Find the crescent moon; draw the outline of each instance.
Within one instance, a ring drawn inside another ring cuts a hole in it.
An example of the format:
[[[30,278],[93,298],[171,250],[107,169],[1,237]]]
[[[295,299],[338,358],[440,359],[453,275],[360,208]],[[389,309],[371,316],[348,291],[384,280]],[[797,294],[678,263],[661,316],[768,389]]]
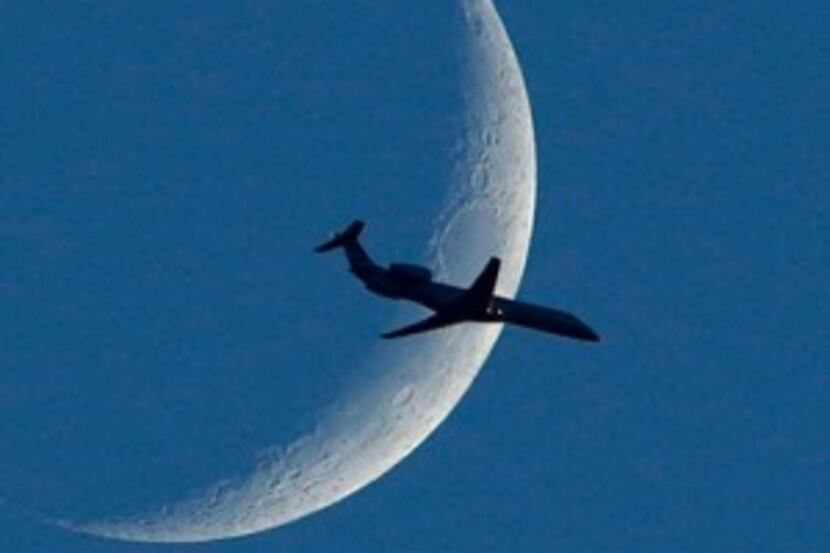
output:
[[[501,325],[467,324],[404,341],[380,346],[371,355],[364,377],[346,390],[341,400],[324,413],[313,431],[274,453],[264,454],[248,477],[219,484],[194,496],[149,513],[119,519],[59,523],[70,530],[116,539],[141,542],[202,542],[252,534],[283,525],[338,502],[382,476],[423,442],[451,412],[477,375],[501,332]],[[532,233],[536,186],[536,158],[530,106],[519,63],[508,36],[491,0],[457,0],[465,16],[465,126],[459,155],[447,200],[430,244],[430,256],[440,279],[460,284],[470,282],[490,255],[501,256],[503,264],[497,293],[515,296],[523,273]]]

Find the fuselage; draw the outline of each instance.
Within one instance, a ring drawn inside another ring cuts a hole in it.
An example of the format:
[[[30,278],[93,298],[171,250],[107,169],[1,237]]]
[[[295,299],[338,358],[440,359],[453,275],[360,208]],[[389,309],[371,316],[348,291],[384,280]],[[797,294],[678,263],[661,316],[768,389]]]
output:
[[[446,284],[438,283],[433,281],[402,277],[383,267],[375,265],[364,270],[353,269],[354,274],[362,281],[369,290],[379,295],[396,300],[406,300],[420,304],[434,311],[440,311],[447,308],[464,294],[464,289]]]
[[[468,289],[425,279],[421,279],[399,273],[371,262],[353,265],[351,270],[365,285],[370,291],[387,298],[414,302],[439,313],[445,314],[460,321],[497,322],[510,323],[542,331],[588,341],[595,341],[599,338],[591,328],[576,317],[564,311],[494,295],[485,306],[471,308],[458,305]]]
[[[360,244],[358,238],[365,225],[363,221],[356,220],[343,231],[315,248],[316,253],[324,253],[340,247],[344,250],[352,273],[371,291],[386,298],[411,301],[434,311],[434,315],[416,323],[382,335],[385,338],[398,338],[468,321],[481,322],[504,322],[586,341],[596,341],[600,338],[590,327],[573,315],[564,311],[522,302],[496,295],[495,291],[501,262],[498,257],[491,257],[470,287],[464,288],[433,281],[431,270],[421,266],[403,263],[392,263],[388,268],[375,263]]]

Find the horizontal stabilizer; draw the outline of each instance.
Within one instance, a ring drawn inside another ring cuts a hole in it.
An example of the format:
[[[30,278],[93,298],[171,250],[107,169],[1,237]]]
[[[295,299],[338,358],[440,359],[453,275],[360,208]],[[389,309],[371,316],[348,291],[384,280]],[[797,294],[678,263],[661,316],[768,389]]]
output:
[[[421,321],[381,335],[383,339],[389,339],[397,338],[438,329],[458,323],[459,320],[440,315],[441,314],[435,314]]]
[[[339,247],[355,242],[365,225],[363,221],[359,220],[355,220],[347,229],[340,233],[338,233],[332,238],[314,249],[318,253],[322,253],[327,252]]]

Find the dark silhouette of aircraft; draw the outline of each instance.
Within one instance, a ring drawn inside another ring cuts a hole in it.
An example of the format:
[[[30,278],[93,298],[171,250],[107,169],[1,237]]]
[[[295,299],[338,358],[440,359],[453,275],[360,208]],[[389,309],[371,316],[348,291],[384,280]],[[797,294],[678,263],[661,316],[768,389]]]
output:
[[[314,249],[319,253],[327,252],[340,247],[344,249],[352,272],[361,280],[370,291],[388,298],[408,300],[425,306],[436,313],[426,319],[381,335],[386,339],[402,337],[465,322],[499,322],[513,324],[579,340],[596,342],[600,338],[589,326],[570,313],[497,296],[494,291],[500,267],[500,258],[492,257],[470,287],[466,289],[433,281],[431,271],[425,267],[402,263],[393,263],[387,269],[373,262],[357,239],[364,227],[364,221],[356,220],[345,230]]]

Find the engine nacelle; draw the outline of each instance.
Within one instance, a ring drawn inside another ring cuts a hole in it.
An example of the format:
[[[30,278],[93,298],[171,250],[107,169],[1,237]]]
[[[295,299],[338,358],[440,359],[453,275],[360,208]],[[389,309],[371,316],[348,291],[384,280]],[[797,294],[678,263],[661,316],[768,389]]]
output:
[[[389,268],[390,273],[394,276],[411,282],[428,282],[432,280],[432,271],[427,268],[418,265],[403,263],[392,263]]]

